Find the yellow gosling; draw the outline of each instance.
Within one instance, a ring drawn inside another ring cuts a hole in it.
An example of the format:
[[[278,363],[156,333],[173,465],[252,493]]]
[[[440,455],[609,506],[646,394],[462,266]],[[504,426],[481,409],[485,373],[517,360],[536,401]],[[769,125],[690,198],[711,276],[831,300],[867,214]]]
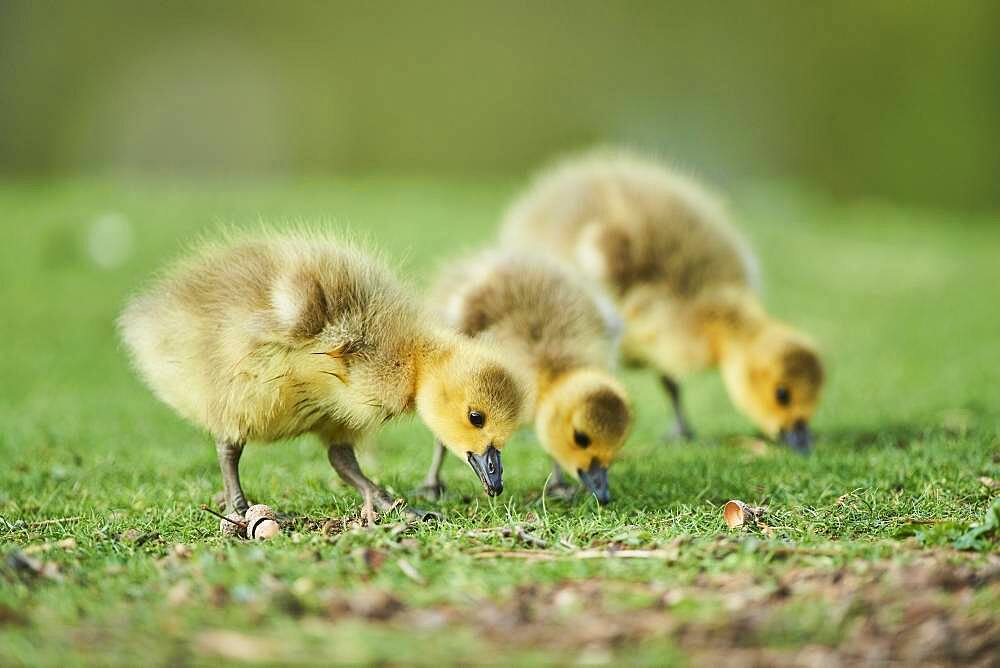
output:
[[[618,306],[625,323],[622,350],[628,362],[657,369],[674,406],[677,433],[686,438],[694,437],[681,406],[679,381],[692,372],[719,366],[732,402],[771,437],[780,438],[796,449],[807,450],[811,441],[809,425],[817,406],[823,381],[823,369],[815,346],[802,334],[764,312],[756,287],[756,262],[742,238],[731,227],[719,202],[696,182],[659,163],[622,152],[598,152],[565,162],[544,173],[509,210],[503,223],[502,236],[507,245],[544,250],[554,254],[602,287]]]
[[[431,294],[431,302],[442,311],[448,323],[467,337],[492,342],[512,364],[528,371],[533,379],[534,412],[525,421],[533,420],[540,445],[554,459],[554,474],[550,481],[551,491],[565,493],[573,488],[563,477],[562,470],[580,480],[602,505],[609,502],[608,470],[622,448],[630,428],[631,414],[625,388],[610,374],[615,345],[614,328],[591,294],[570,275],[549,261],[528,254],[488,251],[450,264],[441,273]],[[424,492],[433,496],[440,492],[440,449],[425,482]]]
[[[239,480],[239,462],[246,442],[275,441],[307,433],[317,434],[326,447],[330,463],[344,481],[354,486],[368,502],[384,512],[396,503],[392,497],[360,472],[353,446],[392,418],[414,409],[442,444],[470,463],[490,496],[502,492],[501,450],[518,425],[527,402],[525,383],[487,346],[435,326],[381,261],[346,243],[319,234],[299,233],[256,237],[209,245],[174,267],[128,305],[120,319],[121,333],[137,370],[156,395],[180,415],[215,436],[228,512],[244,513],[249,506]]]

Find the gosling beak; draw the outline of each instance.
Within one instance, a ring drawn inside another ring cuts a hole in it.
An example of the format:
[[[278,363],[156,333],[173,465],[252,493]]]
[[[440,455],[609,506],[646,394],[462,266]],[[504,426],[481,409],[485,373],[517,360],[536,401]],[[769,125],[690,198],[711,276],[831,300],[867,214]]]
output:
[[[489,496],[499,496],[503,490],[502,471],[503,473],[500,451],[491,444],[486,449],[482,455],[467,451],[467,460],[483,484],[485,493]]]
[[[784,428],[779,431],[779,436],[783,442],[801,454],[807,454],[810,450],[813,438],[808,425],[804,420],[797,420],[790,431]]]
[[[586,487],[597,499],[600,505],[607,505],[611,500],[608,481],[608,469],[599,465],[595,459],[588,470],[578,469],[577,472],[580,480]]]

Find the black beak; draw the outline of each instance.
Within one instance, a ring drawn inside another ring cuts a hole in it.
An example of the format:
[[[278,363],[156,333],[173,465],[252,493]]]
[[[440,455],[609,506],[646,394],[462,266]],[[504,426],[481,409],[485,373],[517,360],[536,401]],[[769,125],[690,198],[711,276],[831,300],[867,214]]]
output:
[[[484,490],[488,496],[499,496],[503,490],[502,471],[503,473],[500,451],[491,444],[486,449],[484,453],[480,455],[471,452],[467,453],[468,462],[476,473],[483,484]]]
[[[599,465],[595,459],[587,471],[580,469],[577,471],[580,480],[586,487],[597,499],[600,505],[607,505],[611,500],[608,481],[608,469]]]
[[[810,451],[813,439],[807,423],[798,419],[791,430],[781,429],[779,435],[782,441],[793,449],[802,454],[806,454]]]

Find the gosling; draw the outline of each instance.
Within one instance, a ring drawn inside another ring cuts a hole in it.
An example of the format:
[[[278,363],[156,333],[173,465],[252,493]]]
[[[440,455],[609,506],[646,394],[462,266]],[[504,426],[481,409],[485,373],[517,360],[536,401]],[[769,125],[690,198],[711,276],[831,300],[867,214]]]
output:
[[[503,490],[501,450],[518,425],[527,403],[525,381],[507,368],[490,348],[435,326],[382,262],[352,245],[319,234],[299,233],[284,235],[265,235],[209,245],[179,264],[128,305],[120,319],[121,334],[139,374],[158,397],[185,418],[214,436],[228,511],[243,514],[249,506],[240,482],[239,464],[245,444],[251,441],[271,442],[307,433],[316,434],[326,446],[329,461],[341,479],[358,490],[368,507],[388,512],[396,501],[361,472],[353,446],[393,417],[414,410],[447,448],[469,462],[490,497]]]
[[[507,360],[530,372],[533,381],[534,410],[525,416],[525,423],[533,419],[538,440],[553,461],[553,475],[549,480],[549,492],[567,496],[576,487],[564,478],[563,469],[581,482],[601,505],[611,501],[607,472],[626,440],[632,418],[625,388],[611,376],[610,368],[615,355],[615,323],[606,316],[614,307],[602,310],[592,296],[568,274],[549,261],[529,255],[494,251],[487,251],[451,264],[442,271],[431,293],[432,303],[441,306],[446,323],[474,340],[488,340],[504,351]],[[424,494],[433,498],[443,490],[440,477],[444,448],[440,443],[423,487]]]
[[[743,239],[730,226],[718,201],[697,183],[660,164],[621,152],[592,154],[562,163],[543,175],[510,208],[503,221],[502,237],[508,244],[550,251],[602,286],[619,307],[626,325],[621,348],[627,362],[657,369],[677,417],[674,434],[691,440],[694,434],[683,411],[679,383],[687,374],[719,366],[731,400],[766,434],[804,452],[812,442],[809,424],[817,407],[824,375],[817,350],[804,335],[767,314],[760,303],[756,286],[756,262]]]

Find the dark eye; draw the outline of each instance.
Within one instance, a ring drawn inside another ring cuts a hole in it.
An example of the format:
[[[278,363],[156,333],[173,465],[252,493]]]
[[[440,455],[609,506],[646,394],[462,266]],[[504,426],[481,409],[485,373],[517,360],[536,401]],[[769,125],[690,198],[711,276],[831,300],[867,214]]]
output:
[[[776,401],[781,405],[784,406],[788,406],[791,400],[791,396],[790,392],[787,387],[783,386],[778,386],[775,392]]]
[[[469,411],[468,416],[469,422],[475,427],[480,429],[484,427],[485,423],[485,416],[481,412],[473,410],[474,411]]]
[[[574,430],[574,441],[579,447],[584,448],[588,447],[591,443],[590,437],[586,434],[580,431]]]

